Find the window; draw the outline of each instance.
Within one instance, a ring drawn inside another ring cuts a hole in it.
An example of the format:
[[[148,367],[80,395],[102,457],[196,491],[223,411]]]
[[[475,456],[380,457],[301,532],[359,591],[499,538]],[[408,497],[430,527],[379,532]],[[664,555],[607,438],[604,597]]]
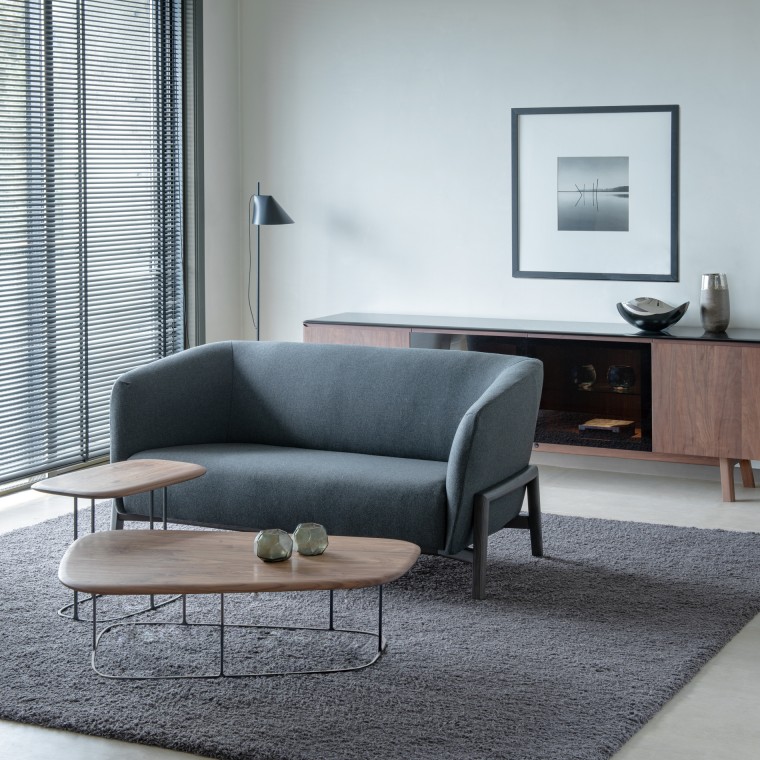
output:
[[[109,401],[112,384],[122,372],[184,348],[183,275],[183,137],[182,0],[0,0],[0,411],[0,484],[107,455],[109,443]]]

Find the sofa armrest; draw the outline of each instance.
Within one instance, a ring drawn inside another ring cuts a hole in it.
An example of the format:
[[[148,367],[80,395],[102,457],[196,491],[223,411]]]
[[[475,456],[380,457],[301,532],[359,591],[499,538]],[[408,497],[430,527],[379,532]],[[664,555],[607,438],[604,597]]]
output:
[[[448,520],[446,553],[455,554],[472,543],[473,505],[475,495],[515,475],[529,464],[532,449],[543,378],[543,367],[540,361],[526,358],[504,371],[469,410],[461,420],[453,441],[447,471]],[[519,513],[524,495],[524,488],[506,495],[494,503],[490,511],[489,533],[499,529]]]
[[[141,451],[163,447],[201,443],[225,442],[228,437],[230,414],[232,355],[230,343],[216,343],[190,349],[129,371],[117,379],[112,391],[110,412],[111,436],[111,461],[124,460]]]

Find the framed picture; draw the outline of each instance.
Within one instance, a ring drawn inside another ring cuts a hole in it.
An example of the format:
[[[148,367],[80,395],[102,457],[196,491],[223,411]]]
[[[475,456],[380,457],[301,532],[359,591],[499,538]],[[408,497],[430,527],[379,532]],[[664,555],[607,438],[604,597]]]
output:
[[[602,280],[678,281],[678,155],[679,107],[674,105],[559,108],[512,108],[512,248],[514,277]]]

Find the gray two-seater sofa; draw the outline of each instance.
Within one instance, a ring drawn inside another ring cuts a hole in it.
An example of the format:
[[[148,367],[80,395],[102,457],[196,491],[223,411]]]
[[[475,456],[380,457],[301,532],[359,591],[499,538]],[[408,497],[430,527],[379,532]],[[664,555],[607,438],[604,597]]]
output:
[[[474,558],[473,593],[479,599],[484,593],[487,536],[505,526],[530,527],[533,554],[541,555],[541,529],[536,468],[529,463],[542,384],[542,364],[534,359],[474,352],[287,343],[231,341],[192,348],[128,372],[117,380],[111,398],[111,461],[139,458],[173,459],[205,465],[206,476],[170,488],[168,503],[170,521],[245,530],[277,527],[292,531],[299,522],[320,522],[333,534],[397,538],[417,543],[424,552]],[[149,500],[144,494],[115,501],[113,527],[121,528],[125,519],[145,519],[149,513]],[[528,488],[529,516],[518,516]]]

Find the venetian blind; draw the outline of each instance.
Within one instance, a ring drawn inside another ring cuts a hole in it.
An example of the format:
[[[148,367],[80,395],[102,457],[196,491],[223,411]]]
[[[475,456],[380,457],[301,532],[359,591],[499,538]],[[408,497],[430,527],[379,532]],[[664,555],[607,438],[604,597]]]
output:
[[[125,371],[183,348],[182,247],[182,5],[180,0],[0,0],[0,484],[106,454],[109,446],[109,397],[114,380]]]

